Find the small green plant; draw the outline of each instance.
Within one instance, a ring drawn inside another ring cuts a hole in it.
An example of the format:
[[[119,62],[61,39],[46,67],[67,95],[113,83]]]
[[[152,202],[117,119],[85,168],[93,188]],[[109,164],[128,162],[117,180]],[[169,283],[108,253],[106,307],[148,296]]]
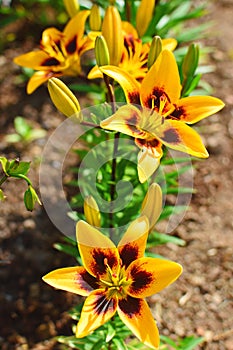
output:
[[[47,132],[43,129],[39,128],[33,128],[26,120],[26,119],[20,116],[17,116],[14,120],[14,126],[16,133],[10,134],[5,137],[5,140],[10,143],[16,143],[20,142],[24,144],[25,145],[29,144],[33,141],[37,139],[45,137],[46,133]]]

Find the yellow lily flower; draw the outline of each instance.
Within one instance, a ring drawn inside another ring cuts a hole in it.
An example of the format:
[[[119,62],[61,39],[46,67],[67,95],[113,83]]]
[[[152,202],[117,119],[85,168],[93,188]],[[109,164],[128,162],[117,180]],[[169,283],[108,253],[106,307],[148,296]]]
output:
[[[77,225],[77,236],[78,246],[84,266],[69,267],[58,269],[47,274],[42,279],[47,283],[56,288],[78,294],[87,297],[83,306],[80,319],[77,325],[76,332],[76,337],[80,338],[84,337],[106,322],[118,312],[120,318],[137,337],[145,344],[154,349],[158,349],[159,345],[159,333],[154,319],[144,298],[160,291],[175,281],[182,272],[182,267],[178,263],[156,258],[147,258],[143,256],[145,250],[149,227],[148,219],[145,217],[141,217],[131,223],[117,247],[113,243],[110,239],[84,221],[79,221]]]
[[[187,125],[195,123],[206,117],[216,113],[224,107],[224,103],[220,99],[209,96],[193,96],[180,98],[181,88],[179,73],[176,61],[174,56],[169,50],[163,50],[156,61],[148,72],[140,85],[132,76],[122,69],[112,66],[104,66],[100,68],[103,73],[111,77],[119,83],[123,89],[128,103],[133,103],[142,107],[130,105],[130,104],[120,107],[118,111],[112,116],[101,122],[101,127],[108,130],[118,131],[128,135],[134,137],[137,145],[141,150],[138,157],[138,173],[140,182],[144,182],[150,177],[160,164],[160,159],[163,153],[162,148],[162,144],[173,149],[184,152],[197,157],[204,158],[208,157],[208,153],[200,137],[197,132]]]
[[[125,70],[130,74],[136,79],[140,81],[144,78],[148,70],[147,63],[149,53],[151,45],[151,43],[147,43],[143,44],[141,39],[139,38],[136,30],[131,23],[126,21],[122,21],[122,29],[124,40],[124,44],[121,51],[121,57],[119,63],[115,64],[110,58],[110,64],[115,65]],[[176,40],[172,38],[168,38],[166,39],[162,39],[162,50],[167,49],[172,51],[176,48],[177,44]],[[88,77],[90,79],[100,78],[103,76],[98,66],[96,66],[89,72]],[[112,46],[114,46],[114,36],[112,42]]]
[[[30,94],[42,84],[52,77],[69,76],[78,76],[81,72],[80,58],[84,52],[94,47],[94,42],[89,37],[84,35],[85,25],[86,20],[89,15],[90,11],[86,10],[85,11],[81,11],[70,20],[62,32],[61,32],[55,28],[49,28],[44,31],[42,35],[41,45],[41,50],[33,51],[19,56],[14,59],[15,63],[21,66],[31,68],[37,71],[30,79],[27,86],[27,93]]]
[[[136,16],[136,27],[141,38],[144,35],[152,19],[155,6],[155,1],[153,0],[141,0],[141,2],[138,8],[138,10]]]

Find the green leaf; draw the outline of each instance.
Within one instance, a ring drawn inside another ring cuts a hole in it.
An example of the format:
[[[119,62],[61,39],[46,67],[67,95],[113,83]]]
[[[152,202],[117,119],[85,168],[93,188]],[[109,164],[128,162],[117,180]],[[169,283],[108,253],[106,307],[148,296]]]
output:
[[[18,162],[11,163],[9,171],[8,170],[9,176],[12,176],[20,174],[27,175],[28,172],[30,168],[30,162],[25,162],[24,161],[17,163]]]
[[[8,159],[4,157],[0,157],[0,162],[2,166],[2,168],[5,174],[8,175],[8,171],[10,164],[11,163],[7,160]]]
[[[189,336],[191,337],[187,337],[181,340],[179,344],[179,349],[184,350],[191,350],[195,349],[195,347],[204,341],[204,339],[203,337],[199,337],[197,338],[193,336]]]
[[[23,117],[18,116],[18,117],[15,118],[14,123],[15,129],[19,135],[20,135],[24,138],[26,138],[29,133],[30,133],[32,129],[31,127],[26,121]]]
[[[59,251],[63,252],[64,253],[72,256],[76,258],[77,258],[78,255],[79,257],[78,249],[76,247],[67,245],[65,244],[60,243],[56,243],[52,246]]]
[[[112,327],[111,323],[108,323],[107,326],[108,326],[106,340],[107,343],[110,342],[115,335],[116,334],[116,330]]]
[[[119,350],[127,350],[127,348],[124,342],[121,338],[116,337],[114,338],[113,338],[112,342],[113,342],[115,346],[116,344],[116,349]]]
[[[174,236],[163,233],[153,232],[149,235],[147,247],[152,247],[156,245],[162,245],[168,243],[172,243],[179,246],[185,246],[186,244],[186,242],[184,240]]]

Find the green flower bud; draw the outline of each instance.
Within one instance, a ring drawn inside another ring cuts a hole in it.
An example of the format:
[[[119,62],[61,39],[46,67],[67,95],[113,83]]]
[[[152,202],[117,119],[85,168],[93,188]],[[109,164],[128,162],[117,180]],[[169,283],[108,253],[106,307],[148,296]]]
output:
[[[155,62],[162,50],[162,41],[160,37],[158,36],[154,36],[152,40],[150,50],[148,55],[148,59],[147,64],[149,70],[151,67]]]
[[[24,197],[24,201],[26,208],[28,211],[32,211],[34,208],[36,202],[37,202],[41,205],[40,199],[39,198],[36,192],[32,186],[30,184],[25,192]]]
[[[101,36],[96,37],[95,44],[95,55],[97,64],[100,68],[100,66],[109,65],[110,63],[109,51],[108,48],[105,38],[101,35]]]
[[[189,47],[187,52],[184,58],[182,65],[182,71],[183,77],[192,77],[194,74],[197,68],[199,59],[199,46],[194,44],[191,44]]]
[[[0,201],[3,201],[6,197],[3,192],[1,188],[0,190]]]
[[[48,82],[48,88],[50,96],[54,104],[58,110],[68,117],[75,115],[76,115],[77,118],[79,122],[82,122],[82,115],[80,111],[80,106],[78,101],[74,94],[71,91],[62,81],[56,78],[51,78]]]

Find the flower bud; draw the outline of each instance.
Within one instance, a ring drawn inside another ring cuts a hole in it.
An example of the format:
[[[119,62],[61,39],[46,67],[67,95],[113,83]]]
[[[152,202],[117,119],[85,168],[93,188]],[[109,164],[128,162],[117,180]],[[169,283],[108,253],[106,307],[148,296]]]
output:
[[[112,6],[109,6],[106,11],[103,21],[102,28],[102,34],[104,37],[106,41],[108,47],[110,59],[110,64],[114,65],[118,65],[121,59],[123,50],[124,41],[122,29],[122,24],[120,15],[116,7]]]
[[[50,96],[54,104],[58,110],[68,117],[72,116],[75,114],[79,122],[82,122],[82,115],[80,111],[80,106],[78,101],[74,94],[71,91],[62,81],[57,78],[51,78],[48,82],[48,88]]]
[[[148,218],[149,222],[150,230],[153,229],[153,228],[157,221],[161,213],[162,209],[162,193],[161,189],[159,185],[155,183],[153,183],[149,188],[147,193],[143,201],[141,208],[141,216],[145,215]]]
[[[78,0],[63,0],[63,2],[65,6],[67,13],[69,14],[70,18],[73,18],[79,11],[79,4]]]
[[[101,219],[100,215],[99,208],[95,200],[92,196],[89,196],[85,198],[84,203],[84,214],[86,218],[86,221],[91,225],[96,227],[100,227],[100,219]]]
[[[191,44],[189,47],[187,52],[184,58],[182,65],[182,71],[183,77],[191,77],[193,76],[198,65],[199,57],[199,46],[194,44]]]
[[[108,48],[105,38],[101,35],[102,36],[98,36],[95,41],[95,52],[96,62],[99,67],[104,65],[108,65],[110,64],[110,60]]]
[[[162,50],[162,41],[160,37],[158,36],[154,36],[152,40],[150,50],[148,56],[148,62],[147,60],[148,69],[152,68],[151,67],[155,62]]]
[[[1,188],[0,190],[0,201],[3,201],[6,197],[3,192]]]
[[[141,0],[141,2],[138,8],[136,16],[136,28],[140,37],[142,37],[145,33],[147,30],[152,18],[155,5],[155,0]]]
[[[101,19],[99,6],[96,4],[94,4],[91,9],[90,13],[89,20],[90,29],[93,31],[100,31],[101,27]]]
[[[24,201],[26,208],[28,211],[32,211],[34,208],[36,202],[37,202],[41,205],[40,199],[39,198],[36,192],[32,186],[30,184],[25,192],[24,197]]]

